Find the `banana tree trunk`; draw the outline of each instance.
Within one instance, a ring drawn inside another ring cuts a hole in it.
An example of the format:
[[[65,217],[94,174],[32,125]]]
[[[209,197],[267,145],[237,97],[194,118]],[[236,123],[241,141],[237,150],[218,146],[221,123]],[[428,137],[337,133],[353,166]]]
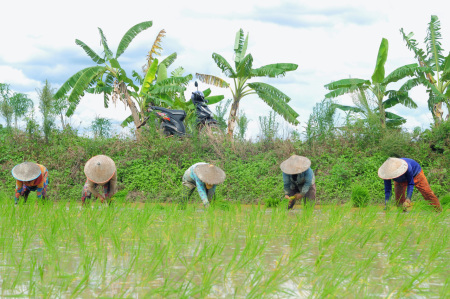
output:
[[[433,116],[435,121],[435,125],[436,127],[440,125],[442,122],[444,112],[442,106],[442,102],[439,102],[433,106]]]
[[[237,121],[236,116],[238,111],[239,105],[239,100],[241,99],[234,99],[233,103],[231,107],[229,116],[228,121],[228,129],[227,133],[231,139],[232,137],[233,139],[233,134],[236,124]]]
[[[139,115],[140,114],[135,104],[132,100],[129,94],[127,92],[126,96],[126,100],[127,104],[130,109],[132,116],[136,129],[136,131],[135,132],[137,141],[140,141],[141,136],[140,131],[141,130],[137,128],[140,126],[141,122]]]

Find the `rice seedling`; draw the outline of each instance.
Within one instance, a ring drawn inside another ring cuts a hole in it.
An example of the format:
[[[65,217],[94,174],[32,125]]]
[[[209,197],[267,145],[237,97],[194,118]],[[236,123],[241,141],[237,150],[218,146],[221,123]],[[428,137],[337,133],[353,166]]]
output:
[[[206,210],[199,204],[189,203],[181,210],[177,204],[136,204],[116,201],[110,206],[95,201],[82,208],[76,201],[39,203],[32,196],[26,204],[16,205],[0,192],[0,296],[53,297],[144,297],[168,298],[213,297],[257,298],[340,297],[352,298],[371,297],[447,297],[450,291],[449,274],[450,252],[449,211],[437,213],[431,210],[414,207],[406,214],[400,208],[383,211],[383,207],[370,205],[363,208],[352,208],[352,203],[317,207],[299,206],[290,211],[282,207],[243,206],[232,201],[225,201]]]

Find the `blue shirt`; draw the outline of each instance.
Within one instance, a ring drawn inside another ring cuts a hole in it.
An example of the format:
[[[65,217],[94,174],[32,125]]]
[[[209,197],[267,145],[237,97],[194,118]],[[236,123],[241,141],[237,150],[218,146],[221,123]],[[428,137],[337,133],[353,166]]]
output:
[[[199,179],[194,170],[197,165],[206,164],[208,163],[199,162],[201,163],[197,163],[190,167],[191,171],[190,170],[190,175],[191,179],[195,182],[199,195],[203,203],[206,205],[208,204],[215,192],[216,186],[217,185],[213,185],[211,189],[206,189],[206,184]]]
[[[297,187],[299,190],[301,195],[304,196],[315,182],[315,177],[313,172],[311,168],[308,168],[307,170],[302,173],[298,174],[291,175],[283,173],[282,172],[284,187],[285,196],[289,194],[291,190],[293,190]]]
[[[406,161],[408,165],[408,169],[405,173],[398,177],[393,179],[394,181],[399,183],[403,182],[407,182],[408,183],[407,190],[407,199],[411,199],[413,193],[414,185],[414,177],[422,171],[421,166],[415,160],[407,158],[400,158],[405,161]],[[385,190],[385,201],[388,201],[390,198],[392,190],[391,180],[384,180]]]

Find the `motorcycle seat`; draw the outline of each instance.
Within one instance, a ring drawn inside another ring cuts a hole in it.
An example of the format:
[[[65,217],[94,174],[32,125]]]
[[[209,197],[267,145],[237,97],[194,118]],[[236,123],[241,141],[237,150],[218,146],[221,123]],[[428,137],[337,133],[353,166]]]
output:
[[[175,116],[186,116],[186,112],[183,110],[176,110],[164,108],[162,107],[152,106],[153,109],[168,113],[169,114],[171,114]]]

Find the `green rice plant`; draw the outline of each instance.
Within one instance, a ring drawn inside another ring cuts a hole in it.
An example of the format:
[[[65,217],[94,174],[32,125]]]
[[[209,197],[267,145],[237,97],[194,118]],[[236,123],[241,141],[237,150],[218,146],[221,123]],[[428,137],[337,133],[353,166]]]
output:
[[[366,207],[369,203],[370,200],[369,193],[368,189],[360,185],[356,184],[352,186],[351,200],[354,207]]]

